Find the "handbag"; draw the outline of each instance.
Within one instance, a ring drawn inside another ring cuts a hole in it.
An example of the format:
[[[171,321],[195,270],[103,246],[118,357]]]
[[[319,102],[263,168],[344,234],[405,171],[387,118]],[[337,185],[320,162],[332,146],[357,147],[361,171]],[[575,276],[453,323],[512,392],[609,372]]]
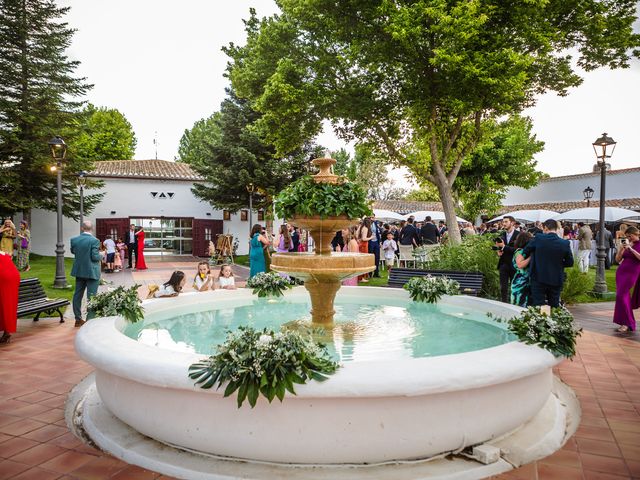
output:
[[[25,237],[26,238],[22,238],[21,243],[21,248],[23,249],[27,249],[29,245],[28,239]]]

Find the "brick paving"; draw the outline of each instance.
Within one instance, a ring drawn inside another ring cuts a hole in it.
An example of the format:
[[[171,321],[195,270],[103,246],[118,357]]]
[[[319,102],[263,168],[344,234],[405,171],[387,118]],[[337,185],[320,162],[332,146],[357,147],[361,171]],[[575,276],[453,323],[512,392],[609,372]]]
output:
[[[64,405],[68,392],[83,378],[92,371],[92,367],[78,358],[72,345],[76,330],[70,321],[60,325],[56,319],[43,319],[36,324],[27,319],[19,321],[17,333],[9,345],[0,345],[0,479],[35,480],[62,479],[166,479],[171,478],[123,462],[84,444],[67,429],[64,419]],[[498,479],[529,480],[557,479],[606,480],[640,479],[640,344],[637,333],[622,337],[615,333],[611,321],[613,305],[609,303],[576,306],[573,310],[579,323],[587,329],[578,342],[578,354],[573,361],[564,361],[556,370],[556,374],[574,389],[581,403],[583,416],[579,429],[563,448],[551,456],[494,478]],[[194,270],[194,262],[171,261],[167,262],[150,262],[151,268],[143,272],[125,272],[122,277],[130,275],[129,281],[146,284],[165,280],[173,269],[181,268]],[[246,276],[246,268],[233,267],[238,276]]]

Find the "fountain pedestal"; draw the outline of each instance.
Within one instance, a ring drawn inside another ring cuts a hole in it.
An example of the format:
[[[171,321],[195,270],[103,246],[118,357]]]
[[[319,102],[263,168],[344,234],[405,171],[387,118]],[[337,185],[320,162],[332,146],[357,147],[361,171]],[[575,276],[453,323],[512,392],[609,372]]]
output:
[[[312,323],[325,325],[333,323],[335,296],[341,285],[342,280],[375,270],[375,260],[374,255],[355,252],[341,253],[332,253],[331,242],[337,231],[347,228],[359,221],[359,219],[351,219],[345,215],[330,217],[296,215],[290,219],[292,223],[308,231],[315,243],[315,253],[283,253],[272,255],[271,270],[288,274],[305,282],[305,287],[310,295],[312,306]],[[336,160],[328,158],[320,158],[312,161],[321,169],[319,173],[313,177],[315,182],[337,184],[344,180],[333,174],[332,167]]]

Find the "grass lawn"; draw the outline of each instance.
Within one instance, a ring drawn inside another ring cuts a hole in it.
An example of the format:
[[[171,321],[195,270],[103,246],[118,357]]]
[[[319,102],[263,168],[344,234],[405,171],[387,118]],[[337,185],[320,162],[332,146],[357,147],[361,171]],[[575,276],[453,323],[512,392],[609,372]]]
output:
[[[70,288],[64,289],[59,289],[53,288],[53,284],[55,276],[56,262],[56,257],[42,256],[31,253],[30,260],[31,269],[27,272],[20,272],[22,279],[31,278],[39,278],[43,286],[46,293],[49,298],[64,298],[71,301],[75,284],[75,279],[69,275],[73,262],[73,258],[65,258],[65,273],[67,278],[67,282]]]

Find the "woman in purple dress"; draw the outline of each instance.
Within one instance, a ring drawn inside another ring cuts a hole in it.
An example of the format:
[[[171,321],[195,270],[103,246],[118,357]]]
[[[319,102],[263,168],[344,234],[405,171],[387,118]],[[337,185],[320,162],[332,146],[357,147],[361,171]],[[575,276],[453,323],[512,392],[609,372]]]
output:
[[[619,325],[618,331],[623,333],[636,330],[636,325],[633,310],[640,307],[640,231],[635,227],[630,227],[625,231],[626,240],[622,244],[616,255],[616,261],[620,264],[616,273],[616,299],[613,322]],[[633,295],[630,294],[633,287]]]

